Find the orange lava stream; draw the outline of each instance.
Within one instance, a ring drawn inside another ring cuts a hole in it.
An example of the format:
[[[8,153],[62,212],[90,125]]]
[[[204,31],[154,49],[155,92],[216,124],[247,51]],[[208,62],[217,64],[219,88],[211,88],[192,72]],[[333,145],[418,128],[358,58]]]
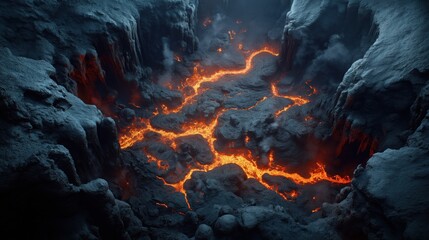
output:
[[[128,148],[139,142],[144,140],[146,133],[153,132],[161,134],[163,142],[170,142],[175,146],[175,139],[182,136],[199,135],[206,139],[211,150],[214,155],[214,162],[209,165],[199,165],[195,168],[190,169],[186,176],[179,182],[175,183],[167,183],[163,178],[159,177],[165,184],[171,186],[176,190],[183,193],[189,209],[192,209],[187,198],[187,194],[184,188],[184,183],[191,178],[193,173],[197,171],[201,171],[206,172],[227,164],[235,164],[241,167],[249,178],[253,178],[257,180],[266,187],[278,193],[282,197],[287,200],[289,197],[294,198],[298,196],[297,192],[288,193],[287,195],[277,190],[277,186],[270,185],[263,180],[264,175],[278,176],[290,179],[298,184],[313,184],[322,181],[327,181],[337,184],[346,184],[350,182],[350,177],[328,176],[323,165],[317,163],[317,168],[310,172],[309,177],[304,177],[296,173],[289,173],[287,168],[274,163],[274,158],[271,152],[269,155],[269,167],[262,167],[258,166],[250,154],[239,153],[239,154],[229,155],[216,151],[214,145],[216,139],[214,133],[220,116],[225,112],[232,109],[221,109],[216,115],[212,122],[208,124],[199,121],[186,123],[182,126],[182,131],[179,133],[171,132],[155,128],[151,125],[149,119],[142,119],[128,128],[120,136],[119,142],[122,149]],[[242,75],[248,73],[252,68],[252,62],[255,57],[260,54],[267,53],[278,57],[278,53],[267,48],[251,53],[246,60],[245,68],[237,70],[220,70],[209,76],[200,76],[197,70],[188,82],[195,91],[195,93],[187,97],[180,109],[188,103],[190,99],[198,95],[202,84],[206,82],[215,82],[227,75]],[[300,106],[309,102],[309,100],[298,96],[289,96],[279,94],[277,87],[272,83],[271,88],[273,97],[290,99],[294,102],[283,109],[276,112],[277,116],[294,106]],[[169,166],[162,163],[163,161],[152,156],[148,155],[149,162],[155,162],[162,173],[167,171]],[[251,109],[268,98],[264,97],[254,105],[245,110]],[[168,114],[177,112],[177,109],[173,110],[163,109],[164,113]]]
[[[192,102],[193,98],[203,92],[200,89],[203,83],[216,82],[222,78],[226,76],[241,75],[247,74],[251,70],[253,66],[253,61],[255,57],[261,54],[269,54],[278,57],[279,53],[273,50],[271,50],[267,47],[262,48],[262,49],[252,52],[247,58],[245,62],[245,67],[241,69],[236,70],[232,69],[223,69],[219,70],[212,74],[207,76],[202,76],[200,73],[201,71],[198,66],[195,67],[193,75],[187,79],[187,83],[193,88],[194,91],[195,92],[187,96],[186,96],[181,106],[176,109],[172,110],[171,113],[176,113],[182,110],[182,108]]]
[[[281,95],[279,92],[275,84],[273,82],[271,85],[272,96],[280,98],[288,99],[293,101],[293,104],[285,106],[284,108],[275,112],[275,116],[277,117],[281,115],[284,112],[288,111],[291,107],[296,106],[301,106],[310,102],[308,99],[299,96]]]
[[[316,208],[310,211],[313,213],[315,213],[321,210],[321,208],[319,207],[317,208]]]

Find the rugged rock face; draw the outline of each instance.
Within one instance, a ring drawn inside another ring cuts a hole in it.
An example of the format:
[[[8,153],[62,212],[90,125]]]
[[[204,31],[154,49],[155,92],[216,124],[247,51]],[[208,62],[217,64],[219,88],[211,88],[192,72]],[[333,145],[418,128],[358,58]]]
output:
[[[1,35],[0,66],[1,132],[2,139],[1,150],[1,229],[4,234],[15,239],[141,239],[145,234],[140,220],[136,218],[128,203],[116,200],[104,178],[112,180],[122,173],[122,165],[118,160],[119,149],[116,125],[112,118],[107,118],[94,106],[88,106],[79,99],[91,104],[96,104],[106,115],[117,116],[110,105],[118,101],[126,103],[141,104],[139,85],[148,80],[152,67],[162,66],[162,38],[170,39],[169,48],[180,53],[191,53],[197,48],[197,40],[193,33],[196,1],[114,1],[103,3],[92,1],[66,2],[58,1],[14,1],[0,3],[1,13],[0,17]]]
[[[4,10],[0,19],[3,33],[0,38],[3,47],[8,47],[16,55],[45,60],[52,63],[56,67],[55,81],[71,92],[75,93],[87,103],[96,105],[109,115],[114,116],[111,105],[118,101],[126,104],[143,105],[139,88],[143,81],[147,82],[152,72],[152,68],[156,69],[164,66],[163,62],[164,58],[162,51],[166,49],[180,54],[191,53],[197,49],[198,43],[194,33],[197,1],[190,0],[182,1],[165,0],[161,1],[122,1],[118,0],[104,3],[93,1],[68,2],[54,1],[41,2],[25,1],[3,2],[1,6]]]
[[[319,1],[310,0],[284,1],[224,1],[186,0],[42,1],[19,0],[0,3],[0,232],[14,239],[361,239],[425,239],[428,234],[429,203],[426,194],[429,178],[429,166],[426,162],[429,155],[429,42],[425,40],[429,29],[429,5],[422,1],[369,1],[365,0]],[[319,182],[304,186],[284,177],[264,174],[259,181],[242,166],[232,163],[210,168],[221,156],[226,157],[243,150],[253,161],[248,164],[264,170],[276,161],[278,168],[309,176],[307,169],[317,161],[328,164],[328,175],[355,170],[351,185],[343,188],[329,182]],[[225,76],[218,82],[204,82],[200,95],[184,106],[185,97],[197,92],[191,86],[180,91],[175,89],[200,72],[193,70],[195,61],[210,71],[216,68],[232,69],[246,65],[245,53],[262,42],[275,45],[281,43],[280,61],[270,56],[255,58],[253,68],[243,76]],[[117,128],[146,126],[155,129],[130,148],[119,149]],[[183,126],[195,120],[194,126],[215,123],[210,132],[193,132]],[[311,104],[300,103],[285,94],[304,96]],[[292,109],[277,116],[277,110],[286,107]],[[231,22],[236,32],[228,32]],[[163,135],[180,136],[172,140]],[[251,5],[248,13],[241,7]],[[179,112],[171,110],[183,106]]]
[[[325,66],[341,56],[341,51],[327,59],[323,57],[329,53],[335,31],[341,31],[342,39],[347,39],[349,35],[364,37],[360,42],[359,50],[369,46],[368,38],[375,41],[361,59],[353,58],[353,54],[346,54],[353,63],[346,73],[336,91],[335,101],[331,103],[334,129],[342,135],[346,144],[354,141],[362,130],[368,135],[376,139],[365,143],[380,151],[367,161],[367,165],[356,170],[351,192],[346,199],[336,206],[335,216],[338,227],[346,239],[423,239],[428,233],[419,226],[427,225],[427,218],[421,217],[427,213],[427,200],[422,194],[427,185],[427,164],[428,148],[424,143],[427,138],[424,129],[427,124],[427,109],[424,102],[428,77],[429,62],[427,57],[429,53],[429,45],[423,36],[429,31],[427,24],[418,24],[427,21],[429,8],[424,2],[405,3],[400,1],[379,2],[375,3],[365,1],[357,2],[321,2],[320,11],[311,6],[320,4],[313,1],[295,1],[288,15],[290,23],[285,27],[284,44],[286,65],[292,69],[298,66],[313,66],[316,62]],[[314,47],[314,42],[323,42],[328,46],[318,58],[310,57],[318,52]],[[327,22],[327,16],[322,13],[332,12],[346,21]],[[308,31],[321,33],[311,28],[323,28],[330,27],[329,31],[322,31],[325,36],[315,35],[308,36]],[[362,19],[370,19],[374,24],[370,27],[359,23]],[[405,21],[397,26],[399,18]],[[312,64],[305,63],[310,59]]]
[[[65,237],[76,238],[90,238],[123,239],[130,238],[122,218],[134,219],[132,212],[124,212],[120,209],[105,180],[98,178],[112,175],[119,166],[117,136],[115,124],[112,119],[103,117],[100,111],[95,106],[89,106],[57,84],[49,77],[56,72],[52,65],[42,60],[35,60],[15,56],[7,49],[2,49],[0,54],[1,102],[1,133],[2,137],[1,152],[1,223],[4,234],[16,238],[41,238],[52,239]],[[29,231],[21,231],[23,226]]]

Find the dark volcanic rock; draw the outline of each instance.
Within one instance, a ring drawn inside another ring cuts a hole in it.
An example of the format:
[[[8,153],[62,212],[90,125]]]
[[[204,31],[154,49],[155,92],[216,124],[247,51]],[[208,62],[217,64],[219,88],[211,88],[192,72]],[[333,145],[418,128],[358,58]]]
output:
[[[170,114],[168,115],[157,115],[151,119],[151,125],[152,125],[157,128],[169,131],[178,132],[182,131],[182,125],[185,121],[185,117],[179,114]]]
[[[251,229],[255,227],[260,223],[269,219],[272,218],[275,213],[271,210],[263,207],[252,206],[242,209],[241,208],[240,216],[238,221],[240,225],[241,226],[246,229]]]
[[[205,224],[201,224],[198,228],[195,234],[195,239],[198,240],[210,240],[214,239],[213,231],[211,227]]]
[[[367,239],[421,239],[428,232],[419,226],[427,225],[427,219],[423,219],[419,214],[427,211],[427,203],[421,193],[427,184],[425,180],[427,169],[423,159],[428,157],[426,139],[427,141],[427,120],[426,93],[429,46],[427,42],[419,40],[428,32],[428,24],[419,24],[428,21],[428,7],[422,2],[410,2],[405,5],[400,1],[349,1],[343,11],[333,6],[343,4],[333,1],[318,3],[311,1],[295,1],[288,15],[288,24],[285,29],[285,41],[284,48],[289,54],[284,58],[297,72],[301,71],[298,65],[307,67],[302,76],[315,76],[320,80],[328,76],[334,80],[342,80],[337,89],[335,98],[327,108],[333,112],[335,128],[341,132],[342,141],[362,146],[371,145],[371,151],[381,151],[368,160],[366,167],[360,167],[356,170],[352,190],[346,199],[331,209],[337,225],[344,238]],[[327,65],[347,52],[347,64],[336,70],[338,74],[326,73],[328,68],[320,69],[313,67]],[[364,54],[351,51],[350,44],[357,44],[345,40],[357,34],[361,36],[360,50],[369,49]],[[347,17],[345,21],[326,21],[326,17],[341,16],[346,13]],[[332,31],[342,31],[350,28],[340,37],[332,35]],[[356,133],[362,130],[368,135],[377,136],[375,140]],[[323,45],[316,46],[313,42],[324,42],[324,50],[314,51]],[[405,20],[399,28],[395,28],[398,18]],[[312,28],[322,29],[329,26],[330,31],[316,31]],[[399,37],[401,32],[411,32],[404,37]],[[346,28],[335,28],[339,24],[346,24]],[[360,21],[359,28],[350,27]],[[322,34],[308,35],[309,32]],[[374,40],[375,44],[367,48]],[[292,75],[300,76],[299,72]],[[413,211],[418,208],[419,213]]]
[[[237,220],[235,216],[230,214],[226,214],[218,218],[215,224],[215,230],[220,232],[223,233],[229,233],[233,231],[238,225]]]
[[[427,39],[429,16],[428,4],[423,1],[382,0],[378,1],[363,0],[325,1],[303,0],[230,1],[192,0],[37,1],[18,0],[0,2],[0,195],[0,238],[12,239],[333,239],[423,239],[429,236],[428,230],[429,142],[429,43]],[[313,184],[297,184],[287,178],[265,174],[260,183],[236,164],[221,165],[213,160],[238,151],[253,159],[249,163],[265,170],[279,164],[306,177],[315,161],[326,164],[327,174],[342,173],[343,165],[357,167],[352,184],[339,191],[342,185],[324,181]],[[203,82],[197,97],[178,113],[166,114],[181,105],[185,97],[196,92],[189,86],[183,91],[174,90],[190,77],[194,63],[200,64],[202,77],[218,69],[242,69],[250,50],[259,49],[263,43],[275,47],[283,30],[281,57],[261,55],[253,60],[253,68],[245,75],[228,74],[215,82]],[[150,118],[151,126],[161,133],[148,133],[132,148],[120,150],[115,120],[126,126],[139,118]],[[183,133],[184,126],[197,120],[200,124],[215,123],[215,149],[200,134],[172,139],[162,138],[165,132]],[[277,111],[294,103],[292,99],[276,96],[270,84],[276,84],[281,94],[306,97],[309,103],[275,116]],[[211,16],[210,26],[200,26],[201,46],[195,34],[197,21]],[[235,39],[227,33],[231,30],[238,32]],[[235,50],[239,43],[244,43],[244,49]],[[181,181],[192,172],[182,188]],[[299,195],[289,199],[292,190]],[[198,9],[199,2],[206,4]]]
[[[2,216],[0,220],[6,234],[20,238],[60,238],[67,236],[74,238],[81,236],[85,238],[129,239],[113,195],[108,188],[107,182],[101,179],[93,180],[99,177],[110,175],[119,165],[117,160],[118,148],[116,128],[114,121],[105,117],[93,106],[87,106],[75,96],[69,93],[62,87],[57,85],[49,76],[55,70],[48,63],[15,56],[6,49],[0,49],[0,77],[2,84],[1,98],[3,113],[15,112],[15,114],[1,119],[2,130],[1,159],[1,196]],[[18,221],[29,227],[29,231],[20,232]],[[64,107],[58,108],[59,98],[63,102]],[[65,216],[69,216],[67,221],[60,220]],[[46,229],[45,224],[51,227]],[[38,215],[40,219],[33,218]]]
[[[214,157],[208,144],[206,140],[200,135],[195,135],[191,136],[181,137],[176,139],[176,143],[180,150],[179,149],[179,154],[187,155],[188,154],[193,158],[199,163],[202,164],[209,164],[213,163]]]
[[[200,172],[195,172],[192,179],[193,181],[187,186],[191,186],[197,190],[202,191],[206,190],[219,191],[223,189],[232,192],[237,192],[241,187],[244,181],[247,177],[243,170],[238,166],[234,164],[227,164],[206,173]],[[199,182],[203,181],[205,186],[199,186]]]
[[[42,59],[52,63],[57,71],[53,74],[55,81],[66,88],[69,92],[77,93],[79,97],[87,103],[95,104],[107,114],[116,115],[112,112],[115,101],[133,105],[140,105],[144,102],[139,98],[141,81],[147,81],[152,73],[152,68],[159,69],[163,64],[164,57],[162,53],[164,48],[162,39],[167,39],[169,50],[182,54],[188,54],[193,52],[197,49],[198,41],[194,33],[197,1],[175,1],[171,0],[153,1],[124,1],[120,0],[106,3],[82,1],[75,3],[50,1],[36,4],[31,2],[21,1],[0,4],[0,8],[9,10],[3,11],[0,20],[3,31],[0,37],[1,46],[9,48],[15,54],[35,59]],[[150,95],[150,100],[160,101],[177,100],[181,98],[179,93],[173,93],[158,91]],[[141,90],[146,92],[143,86]]]

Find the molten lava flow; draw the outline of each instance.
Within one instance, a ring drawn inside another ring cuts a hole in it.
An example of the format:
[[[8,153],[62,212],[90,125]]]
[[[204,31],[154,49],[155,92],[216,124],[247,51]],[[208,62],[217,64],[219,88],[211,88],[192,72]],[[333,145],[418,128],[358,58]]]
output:
[[[241,109],[244,110],[250,110],[254,108],[260,104],[261,103],[268,99],[269,98],[265,96],[259,100],[253,105],[247,108]],[[238,110],[238,108],[232,108],[229,110]]]
[[[337,184],[346,184],[350,182],[350,177],[328,176],[323,165],[318,163],[315,169],[309,173],[309,177],[304,177],[296,173],[290,173],[287,168],[279,165],[274,162],[274,154],[271,150],[268,154],[269,162],[269,167],[260,167],[252,157],[249,151],[237,153],[229,155],[224,153],[218,152],[215,148],[215,138],[214,133],[217,126],[219,117],[227,111],[232,109],[221,108],[216,114],[212,121],[208,123],[198,121],[192,122],[188,122],[182,125],[182,131],[179,133],[171,132],[155,128],[151,125],[149,119],[141,119],[128,128],[124,130],[119,139],[120,145],[122,149],[133,146],[137,142],[144,141],[146,134],[152,132],[157,133],[161,136],[161,141],[168,144],[174,149],[176,149],[175,140],[180,137],[195,135],[201,135],[207,142],[214,157],[213,163],[209,165],[193,165],[190,170],[182,180],[176,183],[167,183],[163,178],[159,177],[164,183],[183,193],[188,207],[191,208],[187,198],[187,193],[184,188],[184,183],[191,178],[193,173],[199,171],[206,172],[227,164],[235,164],[241,167],[248,177],[256,179],[267,188],[276,192],[282,197],[287,200],[293,199],[298,196],[298,192],[294,191],[286,193],[278,191],[278,186],[269,184],[265,182],[263,176],[267,175],[283,177],[291,180],[298,184],[313,184],[322,181],[327,181]],[[241,69],[235,70],[222,69],[217,71],[210,75],[204,76],[200,74],[205,71],[199,69],[199,66],[194,69],[194,75],[187,80],[187,84],[195,90],[193,94],[189,95],[185,100],[179,109],[171,110],[162,106],[162,114],[168,114],[175,113],[190,102],[192,98],[201,93],[200,89],[203,83],[210,82],[216,82],[226,75],[242,75],[247,73],[252,69],[253,65],[252,61],[257,55],[265,53],[278,56],[278,52],[264,48],[263,49],[253,52],[246,58],[245,67]],[[280,95],[276,86],[271,84],[272,97],[290,99],[294,103],[281,110],[276,112],[276,117],[293,106],[300,106],[309,102],[310,100],[297,96]],[[167,171],[170,166],[163,164],[162,160],[157,159],[147,153],[149,162],[155,162],[160,170]],[[269,97],[264,97],[246,110],[252,109]],[[247,144],[250,140],[247,135],[245,141]]]
[[[197,93],[203,83],[210,82],[215,82],[219,80],[221,78],[228,75],[243,75],[248,73],[253,67],[253,61],[255,57],[261,54],[265,53],[270,54],[274,56],[278,56],[280,54],[266,47],[262,49],[254,52],[250,54],[247,58],[245,62],[245,67],[241,69],[237,70],[220,70],[209,76],[202,76],[198,74],[198,73],[193,75],[189,80],[189,81],[192,85],[191,86],[194,90]]]
[[[298,192],[294,190],[293,190],[288,194],[293,198],[294,198],[298,197]]]
[[[274,153],[271,149],[268,154],[269,167],[270,166],[274,163]]]
[[[310,88],[311,91],[312,92],[307,95],[310,96],[311,96],[318,93],[318,90],[314,87],[311,85],[310,86],[311,80],[309,80],[304,83]]]
[[[189,86],[193,88],[194,93],[186,96],[181,106],[170,112],[172,113],[176,113],[181,111],[183,107],[187,105],[192,102],[193,98],[198,95],[201,94],[200,89],[203,83],[216,82],[222,78],[226,76],[241,75],[247,74],[253,67],[253,61],[255,57],[261,54],[269,54],[278,57],[279,53],[273,50],[271,50],[267,47],[262,48],[262,49],[252,52],[246,59],[244,68],[236,70],[234,69],[222,69],[217,71],[210,75],[206,76],[201,75],[205,70],[201,70],[199,65],[195,65],[193,75],[189,78],[186,81]],[[181,89],[183,90],[186,86]]]
[[[159,159],[158,159],[151,155],[147,153],[146,152],[147,159],[148,157],[148,162],[152,162],[156,164],[158,168],[159,169],[163,171],[167,171],[169,168],[169,167],[168,163],[165,162]]]
[[[299,96],[281,95],[278,90],[275,84],[273,82],[271,85],[272,95],[275,97],[281,98],[288,99],[293,101],[293,104],[286,106],[282,109],[277,111],[275,114],[276,117],[280,116],[283,112],[285,112],[294,106],[301,106],[310,102],[309,100]]]

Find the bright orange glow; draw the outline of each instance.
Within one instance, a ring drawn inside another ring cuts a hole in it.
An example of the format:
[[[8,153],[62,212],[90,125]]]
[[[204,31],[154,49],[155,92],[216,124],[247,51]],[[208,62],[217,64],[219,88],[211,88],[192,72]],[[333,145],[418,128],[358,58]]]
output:
[[[298,192],[294,190],[293,190],[288,194],[293,198],[294,198],[298,197]]]
[[[166,105],[162,104],[161,105],[162,112],[164,112],[164,113],[168,111],[168,107]]]
[[[328,176],[323,165],[317,162],[316,168],[311,171],[308,177],[304,177],[296,173],[289,172],[287,168],[275,163],[274,154],[271,150],[268,154],[269,162],[269,167],[258,166],[249,151],[241,151],[230,155],[216,151],[215,146],[216,139],[214,133],[217,126],[219,117],[230,109],[221,108],[210,123],[198,121],[187,122],[182,125],[182,131],[178,133],[155,128],[150,123],[149,119],[140,119],[128,128],[123,130],[119,140],[121,148],[124,149],[132,146],[136,143],[145,140],[145,134],[152,132],[157,133],[162,136],[161,140],[176,150],[175,139],[185,136],[200,135],[206,140],[214,157],[213,163],[209,165],[193,165],[185,177],[176,183],[167,183],[162,177],[158,177],[167,185],[171,186],[176,190],[183,193],[189,209],[191,209],[184,186],[185,182],[191,178],[193,173],[199,171],[206,172],[227,164],[235,164],[241,167],[248,177],[256,179],[267,188],[276,192],[282,197],[287,200],[296,198],[299,192],[293,191],[287,193],[279,192],[276,186],[270,185],[262,179],[265,174],[286,178],[291,180],[298,184],[313,184],[322,181],[327,181],[337,184],[346,184],[350,182],[350,177]],[[202,93],[201,88],[203,83],[212,82],[216,82],[226,75],[243,75],[249,72],[253,67],[253,59],[260,54],[269,54],[277,57],[279,53],[266,47],[252,53],[246,58],[245,67],[241,69],[221,69],[209,75],[203,76],[204,69],[199,69],[198,65],[194,70],[194,74],[185,82],[196,91],[195,93],[188,96],[182,104],[180,108],[171,110],[161,105],[163,114],[171,114],[180,111],[181,108],[190,103],[192,98]],[[297,96],[280,95],[276,86],[271,84],[272,97],[292,99],[293,104],[289,105],[286,110],[280,110],[283,112],[293,106],[300,106],[309,102],[307,99]],[[152,156],[148,155],[149,162],[155,162],[160,170],[164,171],[168,170],[169,166],[164,164],[164,161],[157,159]],[[269,97],[264,97],[255,104],[246,110],[252,109]],[[247,135],[244,142],[248,143],[250,140]]]
[[[269,54],[275,56],[279,55],[278,51],[272,50],[268,47],[265,47],[261,49],[253,52],[246,58],[245,67],[241,69],[222,69],[217,71],[212,74],[207,76],[203,76],[202,73],[204,73],[204,69],[200,69],[200,65],[197,64],[194,68],[193,75],[186,80],[187,84],[194,89],[194,93],[186,96],[181,106],[170,112],[174,113],[181,112],[182,108],[192,102],[194,97],[204,92],[205,91],[200,91],[201,86],[205,83],[216,82],[220,80],[221,78],[226,76],[241,75],[247,74],[253,67],[253,61],[255,57],[261,54]]]
[[[271,149],[268,154],[269,165],[271,166],[274,162],[275,158],[274,160],[274,153]]]
[[[294,190],[293,190],[289,192],[280,192],[276,189],[272,189],[276,192],[285,200],[288,201],[294,201],[298,196],[298,192]]]
[[[298,96],[285,95],[281,95],[278,90],[275,84],[273,83],[272,82],[271,87],[272,95],[275,97],[288,99],[293,101],[293,104],[288,105],[283,108],[283,109],[276,111],[275,116],[277,117],[281,115],[284,112],[288,111],[291,107],[296,106],[301,106],[310,102],[308,99]]]
[[[228,32],[229,38],[231,41],[235,39],[236,33],[235,31],[231,30],[229,31]]]
[[[318,90],[314,87],[311,85],[310,86],[311,80],[309,80],[304,83],[311,89],[311,93],[307,95],[310,96],[311,96],[318,93]]]
[[[148,160],[148,162],[155,163],[157,166],[159,170],[166,171],[170,168],[169,167],[168,163],[166,163],[166,162],[156,158],[155,157],[151,155],[146,153]]]
[[[245,137],[245,144],[248,144],[250,142],[250,138],[247,134]]]
[[[306,121],[310,121],[314,119],[312,116],[307,116],[303,119]]]
[[[223,49],[222,48],[218,48],[217,51],[218,53],[222,53]]]
[[[315,213],[321,210],[321,208],[319,207],[317,208],[312,210],[312,211],[310,212]]]

